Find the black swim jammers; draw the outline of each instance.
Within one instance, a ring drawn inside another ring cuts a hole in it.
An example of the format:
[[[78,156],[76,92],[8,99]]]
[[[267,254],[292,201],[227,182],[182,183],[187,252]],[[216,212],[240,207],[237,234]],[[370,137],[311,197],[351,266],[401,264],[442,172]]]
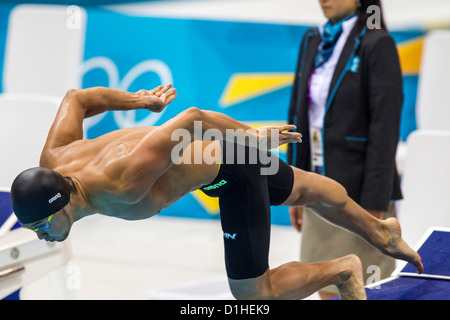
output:
[[[269,268],[268,261],[271,223],[270,214],[270,205],[281,205],[289,196],[292,190],[294,178],[292,168],[272,153],[242,146],[228,142],[222,142],[222,161],[218,174],[212,183],[199,189],[209,196],[214,197],[219,197],[220,214],[222,227],[224,234],[225,260],[228,277],[235,280],[254,278],[262,275]],[[261,169],[267,169],[270,165],[277,169],[273,174],[267,175],[261,174]]]

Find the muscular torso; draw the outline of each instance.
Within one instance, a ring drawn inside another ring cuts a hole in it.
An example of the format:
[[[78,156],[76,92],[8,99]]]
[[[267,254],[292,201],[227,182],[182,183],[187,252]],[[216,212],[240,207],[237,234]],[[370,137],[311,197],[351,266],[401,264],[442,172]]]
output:
[[[131,180],[126,173],[130,168],[126,165],[136,146],[155,127],[143,127],[118,130],[92,140],[78,140],[67,146],[58,148],[45,157],[46,166],[76,180],[84,194],[85,203],[77,204],[86,210],[129,220],[145,219],[154,215],[183,196],[214,180],[217,173],[220,160],[220,144],[216,142],[195,141],[187,148],[183,154],[184,161],[180,164],[172,164],[163,173],[156,176],[148,176],[147,171],[151,169],[152,163],[143,159],[139,159],[139,166],[131,168],[137,172]],[[210,164],[203,163],[195,164],[192,151],[201,152],[209,145],[208,151],[214,148],[215,152],[205,152]],[[135,151],[132,157],[139,157]],[[138,200],[134,195],[139,195]]]

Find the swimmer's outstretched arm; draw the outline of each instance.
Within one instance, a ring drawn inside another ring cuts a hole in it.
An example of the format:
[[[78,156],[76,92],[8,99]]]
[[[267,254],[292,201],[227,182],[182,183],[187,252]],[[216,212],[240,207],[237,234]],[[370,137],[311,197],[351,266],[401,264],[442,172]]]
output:
[[[78,90],[76,94],[77,98],[85,109],[85,118],[93,116],[107,111],[120,110],[124,111],[138,109],[146,109],[153,112],[160,112],[171,102],[177,97],[176,90],[172,87],[172,83],[164,86],[159,86],[151,90],[141,90],[135,93],[114,89],[102,87],[95,87],[86,89]]]
[[[271,130],[255,130],[249,126],[222,113],[190,107],[149,133],[141,141],[135,148],[135,152],[142,154],[149,152],[158,155],[165,168],[172,163],[172,151],[175,147],[180,151],[196,140],[224,140],[235,141],[236,138],[237,143],[252,147],[257,147],[264,150],[270,148],[277,147],[286,143],[290,143],[301,142],[301,134],[296,132],[285,132],[283,131],[295,129],[295,126],[289,125],[270,127]],[[155,158],[147,155],[148,159]],[[271,136],[273,131],[275,136]],[[206,135],[207,130],[210,134]]]
[[[159,86],[151,90],[141,90],[135,93],[102,87],[96,87],[79,90],[73,89],[68,91],[62,101],[52,126],[49,132],[47,139],[41,158],[41,165],[43,165],[53,149],[65,146],[75,141],[83,139],[83,119],[108,111],[121,110],[146,109],[155,112],[160,112],[171,102],[175,99],[177,95],[171,84],[164,86]]]
[[[228,140],[228,133],[230,130],[238,136],[252,136],[256,139],[237,139],[237,142],[252,147],[259,147],[258,142],[260,137],[264,134],[239,121],[218,112],[203,110],[193,107],[191,107],[151,131],[133,148],[128,157],[124,158],[122,166],[131,172],[140,172],[143,170],[137,168],[152,168],[145,171],[155,180],[170,167],[179,157],[173,154],[173,150],[183,150],[195,140]],[[276,141],[270,144],[278,146],[285,143],[300,142],[301,134],[294,132],[282,132],[285,130],[289,130],[296,126],[287,126],[272,127],[271,129],[277,132]],[[215,135],[204,135],[209,130],[215,130]],[[268,140],[263,136],[263,142]],[[267,150],[267,145],[262,147]],[[120,160],[116,164],[121,165]],[[146,181],[152,181],[149,177]],[[251,144],[256,141],[256,145]]]

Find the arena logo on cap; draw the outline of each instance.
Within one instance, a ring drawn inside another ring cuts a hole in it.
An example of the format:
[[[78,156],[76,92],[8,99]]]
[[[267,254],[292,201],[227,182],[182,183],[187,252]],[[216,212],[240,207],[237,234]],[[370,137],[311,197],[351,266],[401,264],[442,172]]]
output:
[[[54,201],[61,197],[61,194],[58,192],[57,194],[48,200],[49,204],[53,203]]]

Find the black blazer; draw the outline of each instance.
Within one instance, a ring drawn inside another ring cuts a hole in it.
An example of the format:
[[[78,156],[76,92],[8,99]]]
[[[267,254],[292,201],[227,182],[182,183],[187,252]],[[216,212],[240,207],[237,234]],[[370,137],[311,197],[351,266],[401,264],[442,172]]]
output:
[[[395,161],[396,150],[399,138],[399,129],[403,99],[402,73],[395,43],[389,33],[378,30],[370,30],[356,23],[344,47],[334,73],[329,90],[323,127],[324,174],[342,184],[347,190],[350,197],[366,209],[386,211],[390,200],[397,200],[402,198],[399,179]],[[303,143],[288,145],[288,162],[304,170],[310,170],[310,143],[307,99],[309,78],[313,70],[314,60],[321,39],[317,27],[307,31],[302,40],[289,111],[288,122],[297,126],[297,131],[303,135]]]

